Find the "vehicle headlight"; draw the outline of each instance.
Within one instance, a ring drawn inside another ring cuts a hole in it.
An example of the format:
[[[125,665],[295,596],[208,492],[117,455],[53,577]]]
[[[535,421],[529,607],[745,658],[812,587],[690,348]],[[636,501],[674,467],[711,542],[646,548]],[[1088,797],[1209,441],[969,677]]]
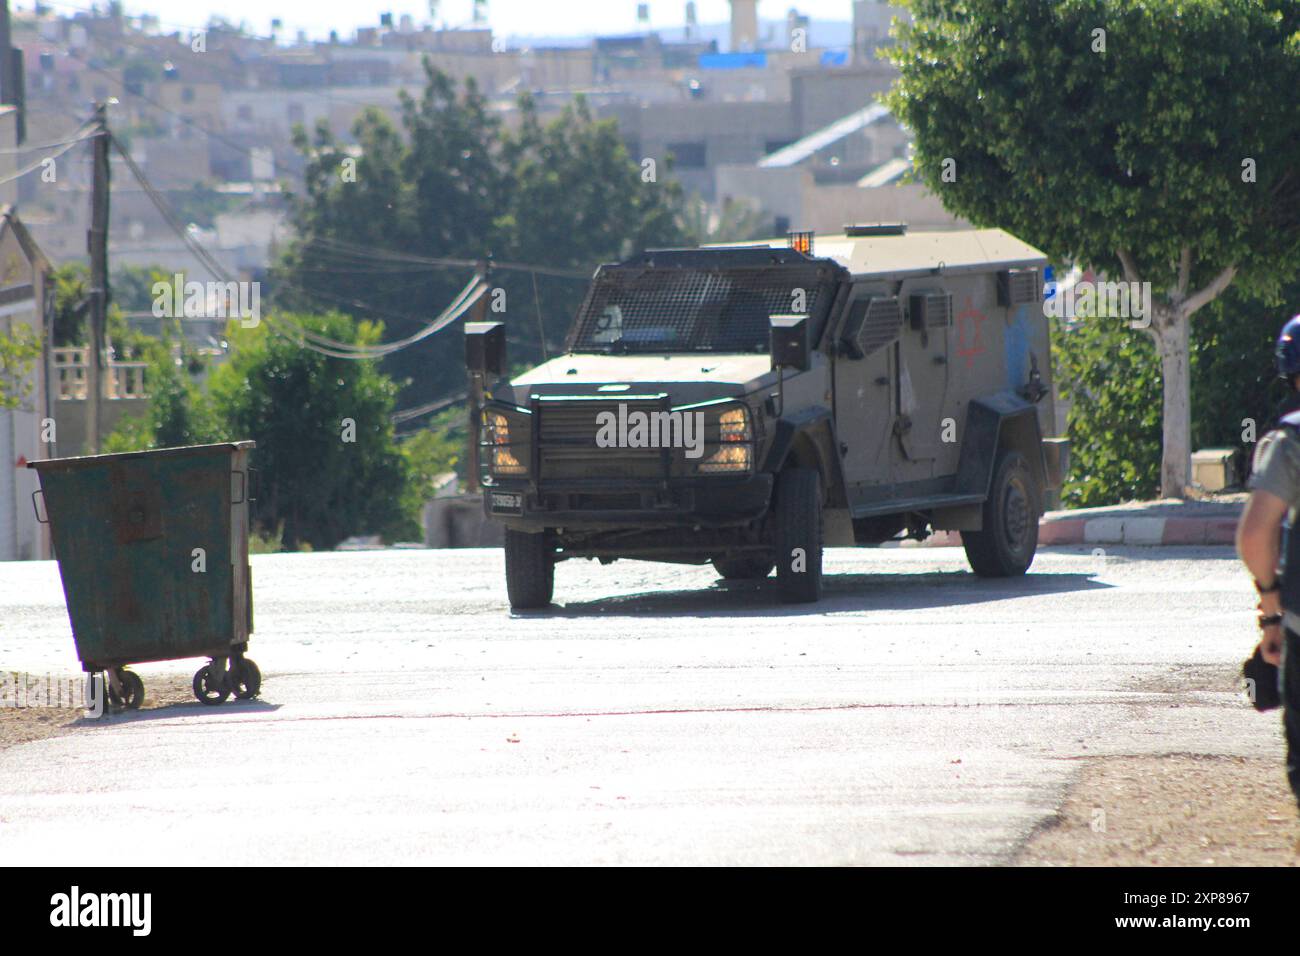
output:
[[[744,406],[733,406],[722,413],[719,420],[719,450],[700,464],[699,472],[707,474],[746,472],[751,469],[753,450],[748,409]]]
[[[495,411],[485,411],[483,415],[484,430],[490,452],[489,458],[490,468],[494,474],[510,476],[515,475],[525,475],[527,471],[526,466],[515,455],[511,441],[509,422],[505,415]]]

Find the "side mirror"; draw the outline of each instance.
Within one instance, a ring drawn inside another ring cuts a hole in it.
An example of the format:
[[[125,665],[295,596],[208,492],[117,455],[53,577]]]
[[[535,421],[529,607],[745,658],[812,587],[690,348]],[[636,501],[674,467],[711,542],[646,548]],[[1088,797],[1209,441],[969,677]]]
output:
[[[808,315],[777,315],[770,317],[770,353],[772,368],[790,368],[806,372],[810,367],[810,352],[808,322]]]
[[[496,378],[506,373],[506,345],[504,324],[500,322],[469,322],[464,324],[465,336],[465,360],[467,368],[470,372],[480,374],[487,378]]]

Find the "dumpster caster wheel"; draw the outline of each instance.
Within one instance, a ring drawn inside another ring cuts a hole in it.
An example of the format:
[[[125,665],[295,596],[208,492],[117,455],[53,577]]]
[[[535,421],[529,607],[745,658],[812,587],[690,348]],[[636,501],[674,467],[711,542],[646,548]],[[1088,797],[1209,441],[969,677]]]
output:
[[[232,662],[229,678],[231,691],[237,699],[244,700],[255,698],[260,691],[262,677],[259,669],[255,662],[247,658],[242,658]]]
[[[215,678],[210,664],[199,669],[194,676],[192,687],[195,697],[201,702],[208,705],[215,705],[224,702],[230,695],[231,690],[225,679],[219,680]]]
[[[143,682],[139,675],[134,672],[124,669],[120,669],[115,673],[121,685],[121,694],[114,689],[111,681],[106,681],[109,701],[112,705],[129,709],[139,709],[144,699],[144,687]]]

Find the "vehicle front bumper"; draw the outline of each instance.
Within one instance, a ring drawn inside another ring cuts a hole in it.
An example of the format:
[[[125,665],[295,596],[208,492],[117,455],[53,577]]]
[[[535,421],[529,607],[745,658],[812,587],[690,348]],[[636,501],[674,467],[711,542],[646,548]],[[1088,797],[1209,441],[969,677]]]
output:
[[[548,482],[536,487],[525,481],[515,482],[499,481],[483,488],[485,515],[518,530],[539,530],[559,527],[576,530],[645,529],[663,527],[725,527],[743,525],[762,517],[769,507],[774,478],[770,473],[748,475],[655,481],[607,480]]]

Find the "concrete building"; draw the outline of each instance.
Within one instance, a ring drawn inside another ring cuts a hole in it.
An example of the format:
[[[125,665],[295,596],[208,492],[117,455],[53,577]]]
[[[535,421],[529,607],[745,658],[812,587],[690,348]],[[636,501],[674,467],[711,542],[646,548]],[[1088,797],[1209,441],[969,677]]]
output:
[[[645,158],[653,158],[665,177],[669,155],[673,157],[672,176],[680,181],[688,193],[693,192],[711,200],[715,195],[715,169],[722,164],[749,165],[797,138],[789,102],[687,102],[644,105],[624,104],[603,108],[601,116],[616,118],[629,152],[638,162]]]
[[[16,399],[16,408],[0,408],[0,560],[44,559],[50,557],[50,541],[46,527],[37,521],[31,496],[39,488],[35,472],[26,467],[27,462],[54,457],[54,444],[47,439],[56,437],[51,410],[53,393],[49,363],[37,359],[26,374],[6,377],[2,386],[5,394]],[[0,208],[0,335],[7,338],[24,337],[47,343],[52,319],[52,290],[47,282],[51,267],[9,204]]]
[[[969,224],[945,211],[939,199],[918,183],[902,182],[910,167],[908,134],[879,103],[855,111],[762,158],[757,164],[720,165],[715,171],[714,195],[721,201],[737,201],[758,208],[771,218],[773,233],[806,230],[835,234],[846,225],[875,222],[904,222],[917,229],[932,230],[963,228]]]
[[[853,4],[853,33],[854,37],[853,60],[855,64],[860,65],[878,61],[877,50],[891,44],[890,29],[894,17],[906,21],[910,20],[910,15],[906,9],[889,3],[885,0],[856,0]]]

